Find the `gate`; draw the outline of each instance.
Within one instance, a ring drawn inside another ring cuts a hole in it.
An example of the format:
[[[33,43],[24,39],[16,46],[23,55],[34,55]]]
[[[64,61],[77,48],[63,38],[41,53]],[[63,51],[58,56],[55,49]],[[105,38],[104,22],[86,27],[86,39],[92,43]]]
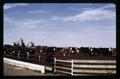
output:
[[[79,60],[64,60],[56,59],[55,57],[54,66],[54,72],[57,73],[62,73],[68,75],[66,74],[71,75],[107,75],[116,74],[116,60],[81,60],[83,59]]]

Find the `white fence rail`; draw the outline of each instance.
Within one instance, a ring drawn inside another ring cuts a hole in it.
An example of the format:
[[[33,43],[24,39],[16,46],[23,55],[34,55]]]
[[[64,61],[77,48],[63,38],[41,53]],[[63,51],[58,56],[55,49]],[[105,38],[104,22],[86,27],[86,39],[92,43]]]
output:
[[[41,71],[41,73],[45,73],[45,66],[41,65],[34,64],[26,62],[16,60],[8,58],[4,58],[4,63],[5,63],[18,66],[27,68],[38,71]]]
[[[57,73],[61,73],[75,75],[99,75],[103,74],[101,75],[112,74],[116,74],[116,60],[64,60],[56,59],[55,57],[54,66],[55,64],[54,68],[54,72]]]

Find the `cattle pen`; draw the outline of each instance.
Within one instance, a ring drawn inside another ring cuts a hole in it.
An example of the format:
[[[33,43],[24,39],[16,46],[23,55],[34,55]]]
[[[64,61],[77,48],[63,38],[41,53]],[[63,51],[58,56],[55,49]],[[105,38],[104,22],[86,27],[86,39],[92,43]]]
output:
[[[31,68],[31,69],[40,71],[45,74],[49,72],[55,74],[67,75],[76,76],[85,75],[83,76],[92,75],[112,75],[116,74],[116,49],[114,48],[97,48],[83,47],[79,48],[71,47],[66,48],[58,47],[38,47],[32,47],[26,48],[28,47],[23,48],[19,48],[19,49],[13,46],[5,46],[4,49],[4,56],[5,58],[9,58],[11,63],[11,59],[13,59],[12,64],[17,64],[13,61],[16,61],[19,66],[21,65],[27,68]],[[20,64],[21,63],[23,64]]]

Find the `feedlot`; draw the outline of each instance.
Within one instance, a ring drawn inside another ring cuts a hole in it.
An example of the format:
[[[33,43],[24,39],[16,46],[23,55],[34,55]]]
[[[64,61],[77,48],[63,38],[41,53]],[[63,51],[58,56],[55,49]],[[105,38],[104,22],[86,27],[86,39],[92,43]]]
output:
[[[112,51],[108,50],[111,48],[96,48],[84,47],[76,48],[72,47],[66,48],[46,47],[27,47],[17,48],[13,46],[5,46],[4,52],[5,62],[5,63],[9,63],[8,64],[4,64],[4,75],[17,76],[51,76],[73,75],[79,76],[82,75],[109,75],[116,74],[116,49],[112,48],[111,49]],[[37,72],[32,70],[37,70],[42,72]],[[13,65],[21,66],[22,67],[17,67]],[[12,67],[11,65],[7,65],[12,63]],[[67,66],[69,63],[69,67]],[[20,68],[23,67],[25,68]],[[30,69],[25,69],[28,68]],[[17,49],[19,50],[16,50]]]

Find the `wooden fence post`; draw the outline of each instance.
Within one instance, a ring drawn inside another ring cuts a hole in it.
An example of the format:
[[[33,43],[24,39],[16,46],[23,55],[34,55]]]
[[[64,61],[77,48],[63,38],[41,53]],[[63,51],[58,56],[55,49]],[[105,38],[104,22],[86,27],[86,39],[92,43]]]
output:
[[[39,54],[39,62],[41,57]]]
[[[71,75],[73,75],[73,58],[71,61]]]
[[[54,58],[54,74],[56,71],[56,58]]]
[[[27,53],[27,59],[29,59],[29,52],[25,52]]]

